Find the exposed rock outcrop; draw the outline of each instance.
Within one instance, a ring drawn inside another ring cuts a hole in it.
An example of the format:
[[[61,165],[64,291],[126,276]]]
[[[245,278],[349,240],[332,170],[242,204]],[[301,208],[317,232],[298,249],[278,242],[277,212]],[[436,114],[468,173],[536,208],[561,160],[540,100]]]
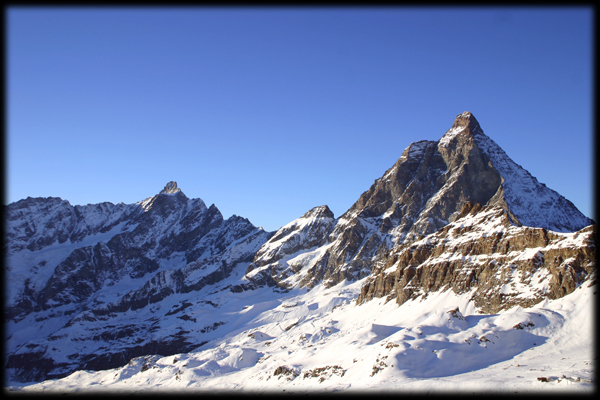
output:
[[[471,300],[482,313],[493,313],[516,306],[530,307],[545,299],[556,299],[571,293],[586,280],[593,284],[595,280],[595,224],[573,233],[559,233],[540,228],[514,226],[505,211],[498,207],[483,207],[466,203],[460,218],[433,234],[413,243],[400,245],[390,251],[385,262],[380,263],[363,287],[357,300],[359,304],[374,298],[384,297],[388,300],[396,299],[398,304],[436,292],[450,290],[458,294],[470,292]]]
[[[126,364],[132,357],[188,351],[219,335],[219,327],[229,322],[226,316],[205,310],[220,307],[198,294],[235,293],[257,289],[284,291],[296,287],[330,286],[367,277],[357,303],[383,297],[401,303],[442,290],[468,294],[480,312],[494,313],[516,305],[524,307],[571,293],[583,283],[595,284],[595,225],[562,196],[543,185],[513,161],[483,131],[471,112],[459,114],[451,127],[439,141],[421,141],[410,144],[395,163],[338,219],[327,206],[317,206],[272,234],[256,227],[246,219],[235,215],[225,220],[215,205],[207,207],[201,199],[188,199],[173,181],[157,194],[135,204],[109,203],[73,207],[61,198],[30,198],[5,206],[7,275],[10,281],[6,294],[5,319],[7,346],[5,367],[13,379],[36,380],[61,377],[79,369],[106,369]]]

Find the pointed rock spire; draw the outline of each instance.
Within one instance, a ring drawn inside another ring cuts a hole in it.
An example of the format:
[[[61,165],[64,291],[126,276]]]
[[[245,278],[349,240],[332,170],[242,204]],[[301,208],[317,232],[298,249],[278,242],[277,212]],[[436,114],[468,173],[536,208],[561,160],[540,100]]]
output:
[[[172,194],[182,191],[177,187],[177,183],[175,181],[171,181],[167,183],[164,188],[159,194]]]
[[[455,128],[459,128],[468,127],[472,131],[479,130],[481,129],[477,120],[470,111],[466,111],[457,116],[451,129]]]
[[[320,218],[329,218],[333,219],[334,215],[327,205],[321,205],[323,206],[318,206],[313,208],[301,216],[301,218],[309,218],[313,217]]]
[[[446,147],[456,138],[460,136],[473,138],[478,137],[486,137],[477,120],[470,111],[466,111],[461,114],[457,115],[452,126],[438,142],[442,147]]]

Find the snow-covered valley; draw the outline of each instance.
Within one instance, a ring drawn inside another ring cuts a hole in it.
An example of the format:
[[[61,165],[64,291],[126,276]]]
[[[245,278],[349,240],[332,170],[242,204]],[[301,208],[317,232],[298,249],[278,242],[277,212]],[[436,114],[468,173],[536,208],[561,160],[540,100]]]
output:
[[[544,302],[526,310],[518,307],[495,314],[478,314],[469,301],[469,292],[459,296],[450,291],[433,294],[424,299],[410,300],[399,307],[392,301],[377,299],[358,306],[354,304],[363,282],[343,282],[329,289],[320,285],[309,291],[296,289],[284,294],[265,289],[234,294],[213,288],[198,293],[198,303],[185,309],[189,319],[181,324],[197,324],[190,319],[218,320],[223,324],[216,324],[211,341],[188,353],[163,356],[152,355],[135,358],[123,367],[101,371],[78,371],[65,378],[37,383],[9,383],[9,389],[30,392],[74,392],[107,391],[112,392],[179,391],[249,391],[253,393],[333,391],[379,391],[428,393],[437,392],[502,392],[557,391],[590,392],[594,391],[593,312],[596,287],[586,284],[564,298]],[[179,306],[177,295],[159,306],[170,308]],[[233,276],[218,287],[231,285],[240,278]]]

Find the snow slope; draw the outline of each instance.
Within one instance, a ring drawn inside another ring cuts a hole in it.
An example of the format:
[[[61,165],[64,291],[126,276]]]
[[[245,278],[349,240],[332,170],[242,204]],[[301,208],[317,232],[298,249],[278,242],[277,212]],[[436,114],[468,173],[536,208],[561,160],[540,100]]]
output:
[[[126,364],[132,357],[159,352],[171,354],[189,349],[207,331],[203,325],[196,326],[180,318],[192,318],[180,312],[190,300],[196,300],[195,290],[213,284],[229,274],[238,265],[246,268],[257,250],[272,234],[253,226],[248,220],[235,215],[225,220],[214,205],[207,208],[201,199],[188,199],[172,181],[159,194],[132,205],[104,203],[99,205],[73,206],[58,198],[27,199],[7,206],[7,231],[6,250],[7,274],[11,283],[5,299],[5,374],[18,374],[22,380],[39,380],[64,376],[82,368],[105,369]],[[173,310],[160,301],[178,292],[179,305]],[[180,322],[189,325],[184,329]]]
[[[596,288],[586,283],[570,295],[554,301],[546,301],[528,309],[514,308],[494,315],[478,314],[469,299],[469,293],[458,296],[451,291],[435,293],[422,300],[410,300],[398,307],[395,303],[377,299],[358,306],[354,304],[363,281],[344,282],[329,288],[319,285],[309,291],[297,289],[284,294],[265,289],[233,294],[223,291],[204,292],[202,298],[220,306],[189,310],[191,315],[212,313],[224,322],[215,329],[212,341],[188,353],[163,357],[156,355],[135,358],[124,367],[102,371],[78,371],[65,378],[29,384],[9,383],[9,391],[89,393],[104,391],[119,393],[160,392],[222,392],[263,393],[332,391],[357,392],[367,391],[431,393],[440,392],[556,392],[591,393],[595,390],[592,314]]]

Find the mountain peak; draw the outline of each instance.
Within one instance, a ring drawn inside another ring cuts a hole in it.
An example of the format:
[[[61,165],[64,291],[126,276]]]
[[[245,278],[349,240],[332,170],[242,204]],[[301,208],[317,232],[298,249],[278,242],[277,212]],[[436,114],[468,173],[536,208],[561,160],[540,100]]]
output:
[[[488,195],[493,194],[495,202],[502,199],[519,224],[532,227],[539,227],[560,232],[574,232],[594,223],[578,211],[575,206],[561,195],[543,185],[527,171],[511,159],[500,146],[485,134],[471,112],[466,111],[457,116],[452,126],[438,142],[438,148],[448,166],[449,159],[455,170],[463,163],[466,155],[469,160],[470,172],[465,177],[470,183],[464,190],[472,194],[482,193],[481,188],[487,187],[487,195],[477,199],[469,196],[469,201],[478,202],[483,205],[493,199]],[[500,183],[490,177],[498,175],[502,178]],[[479,152],[469,153],[474,145],[478,148]],[[476,153],[485,155],[485,158],[475,158]],[[481,184],[473,185],[473,179],[477,180]],[[498,197],[494,194],[499,190]]]
[[[313,217],[320,218],[329,218],[333,219],[334,215],[327,205],[321,205],[323,206],[318,206],[313,208],[304,214],[301,218],[309,218]]]
[[[486,137],[477,120],[471,112],[466,111],[461,114],[457,115],[452,126],[439,141],[439,143],[442,147],[446,147],[457,137],[465,136],[474,138],[475,136],[480,137]]]
[[[457,116],[451,129],[464,128],[468,128],[471,132],[475,133],[475,131],[481,130],[480,126],[477,120],[471,112],[466,111],[461,114],[457,115]]]
[[[159,194],[172,194],[182,191],[177,187],[177,183],[175,181],[171,181],[167,183],[164,188]]]

